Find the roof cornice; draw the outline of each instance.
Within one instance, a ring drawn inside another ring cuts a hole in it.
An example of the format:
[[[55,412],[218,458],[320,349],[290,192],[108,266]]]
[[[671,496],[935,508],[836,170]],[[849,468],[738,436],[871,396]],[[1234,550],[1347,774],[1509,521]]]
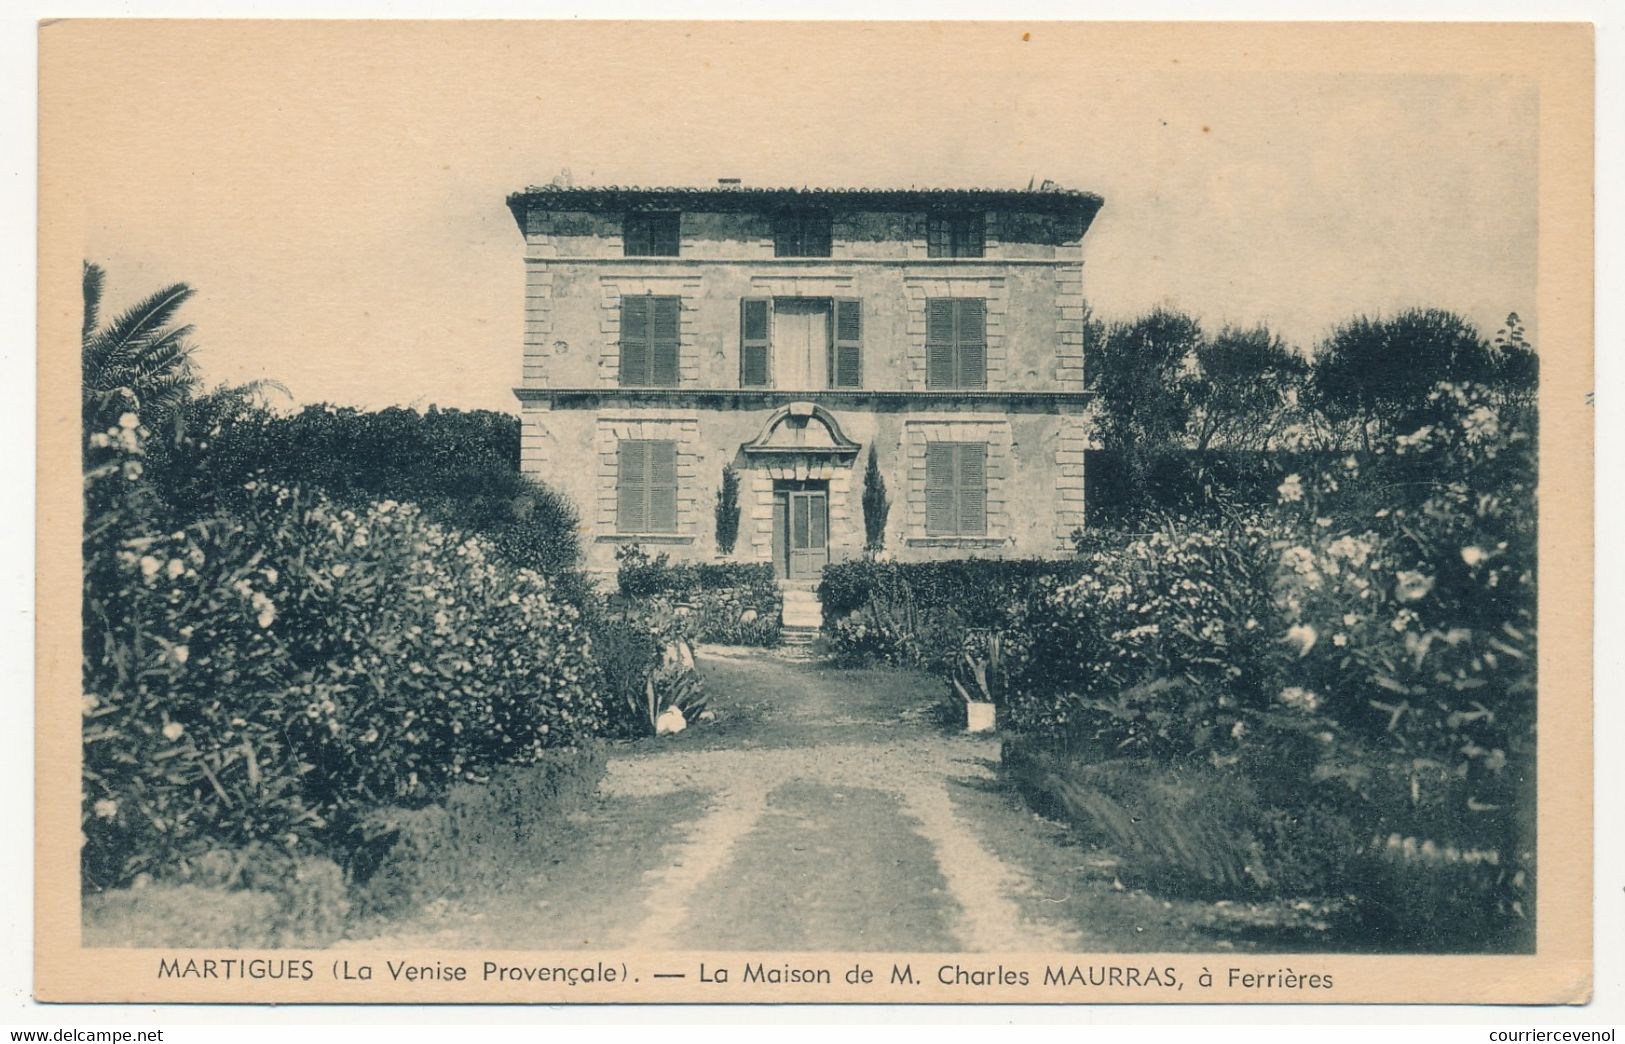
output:
[[[638,209],[666,209],[714,211],[753,211],[801,206],[855,209],[952,210],[1007,210],[1077,216],[1088,226],[1104,202],[1097,194],[1072,189],[927,188],[840,188],[713,186],[704,187],[570,186],[532,186],[510,195],[506,201],[522,232],[526,226],[525,210],[533,204],[565,209],[594,211]]]

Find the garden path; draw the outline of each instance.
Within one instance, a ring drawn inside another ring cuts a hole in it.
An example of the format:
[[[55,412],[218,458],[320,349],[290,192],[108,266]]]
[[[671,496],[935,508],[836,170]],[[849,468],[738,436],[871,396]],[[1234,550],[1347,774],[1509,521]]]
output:
[[[577,816],[552,861],[496,895],[454,902],[440,900],[408,920],[375,926],[366,942],[437,948],[603,949],[1076,952],[1212,949],[1216,942],[1192,925],[1188,912],[1115,884],[1112,859],[1077,846],[1061,827],[1035,816],[994,781],[1000,746],[996,737],[958,735],[929,720],[940,682],[902,672],[841,670],[783,651],[701,648],[698,661],[716,718],[678,734],[615,747],[597,806]]]

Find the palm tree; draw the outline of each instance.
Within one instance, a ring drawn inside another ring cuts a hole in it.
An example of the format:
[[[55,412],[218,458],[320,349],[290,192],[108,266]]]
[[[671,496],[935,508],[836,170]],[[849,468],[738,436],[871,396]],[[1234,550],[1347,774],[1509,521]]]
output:
[[[193,287],[179,283],[163,288],[116,317],[104,327],[98,323],[105,272],[97,265],[86,261],[83,272],[82,384],[86,422],[98,422],[111,404],[122,410],[134,408],[149,425],[175,410],[194,390],[198,381],[191,361],[192,347],[187,340],[193,329],[190,325],[170,325],[181,306],[195,293]]]

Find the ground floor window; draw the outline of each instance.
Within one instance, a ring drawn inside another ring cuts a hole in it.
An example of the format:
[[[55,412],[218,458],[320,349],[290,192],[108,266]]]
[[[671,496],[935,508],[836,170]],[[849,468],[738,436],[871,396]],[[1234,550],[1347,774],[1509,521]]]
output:
[[[981,536],[987,533],[987,482],[986,475],[987,446],[981,443],[933,442],[926,446],[926,533],[931,536]]]
[[[617,531],[626,534],[675,532],[677,528],[677,443],[669,440],[623,440],[618,443],[617,496]]]

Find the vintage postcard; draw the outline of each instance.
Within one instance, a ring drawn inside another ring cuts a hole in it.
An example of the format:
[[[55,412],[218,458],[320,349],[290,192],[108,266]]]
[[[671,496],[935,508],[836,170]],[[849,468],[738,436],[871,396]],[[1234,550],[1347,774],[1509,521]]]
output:
[[[108,1002],[1585,1003],[1592,987],[1592,30],[1575,24],[66,21],[40,25],[37,998]]]

